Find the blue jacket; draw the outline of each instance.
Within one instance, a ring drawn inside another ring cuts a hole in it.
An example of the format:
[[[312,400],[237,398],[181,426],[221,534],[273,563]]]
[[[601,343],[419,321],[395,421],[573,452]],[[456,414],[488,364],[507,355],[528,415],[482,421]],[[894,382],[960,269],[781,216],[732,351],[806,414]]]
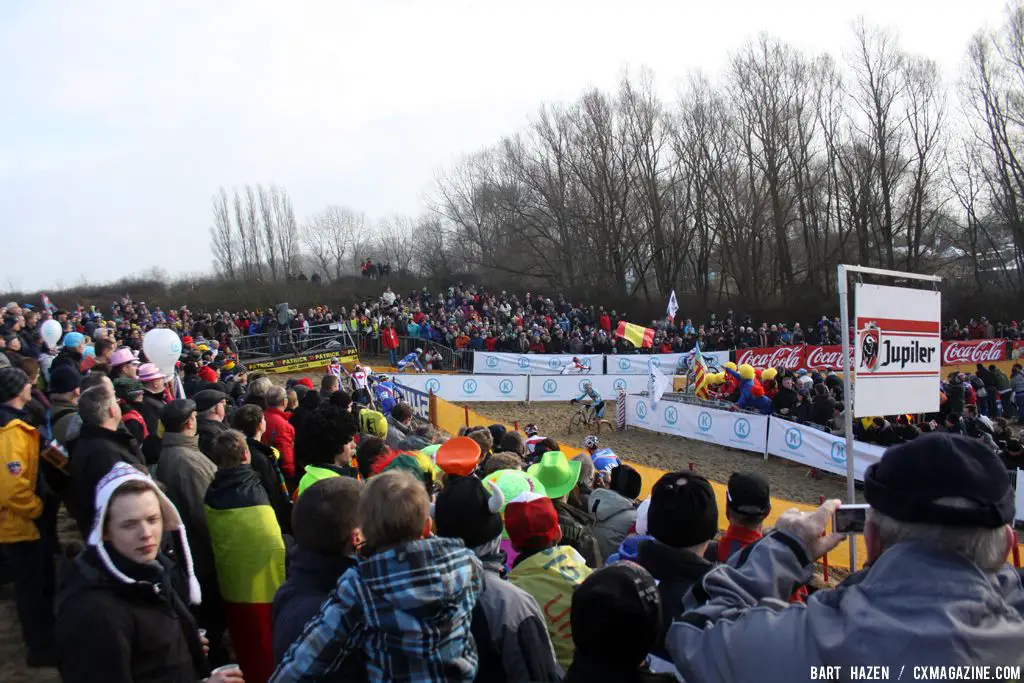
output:
[[[361,652],[366,658],[367,680],[403,683],[449,683],[474,681],[479,660],[471,631],[471,615],[483,585],[483,570],[479,559],[458,540],[433,537],[407,543],[361,560],[344,574],[316,617],[286,653],[271,679],[272,683],[321,680]]]

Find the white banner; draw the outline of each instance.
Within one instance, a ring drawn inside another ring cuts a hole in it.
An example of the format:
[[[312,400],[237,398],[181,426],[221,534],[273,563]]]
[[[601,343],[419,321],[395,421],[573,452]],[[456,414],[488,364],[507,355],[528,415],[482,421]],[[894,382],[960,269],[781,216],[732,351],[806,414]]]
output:
[[[935,412],[939,410],[939,397],[941,362],[940,315],[940,293],[935,291],[856,283],[856,309],[854,417]]]
[[[529,401],[568,401],[579,396],[583,391],[582,386],[588,380],[605,401],[616,401],[619,389],[631,394],[646,390],[648,377],[640,375],[627,375],[623,376],[601,375],[593,376],[567,375],[563,376],[529,376]]]
[[[1022,481],[1022,475],[1024,475],[1024,470],[1018,469],[1016,471],[1016,519],[1020,520],[1024,520],[1024,481]]]
[[[692,359],[693,351],[684,353],[660,354],[646,355],[642,354],[620,355],[606,355],[606,362],[607,373],[611,375],[649,374],[648,365],[650,361],[664,373],[670,376],[674,374],[679,366],[681,360],[685,358],[688,365]],[[702,355],[708,364],[713,364],[720,368],[724,363],[729,361],[729,351],[702,351]],[[717,372],[713,368],[711,372]]]
[[[738,449],[764,454],[769,422],[768,416],[729,411],[689,404],[663,400],[654,409],[645,397],[631,395],[626,398],[627,424],[659,432],[666,433]]]
[[[525,354],[486,352],[474,352],[474,374],[548,375],[560,375],[566,367],[572,366],[573,354]],[[577,355],[585,369],[581,371],[573,368],[566,370],[566,375],[604,375],[603,356],[599,354]]]
[[[767,443],[769,454],[842,476],[846,475],[847,460],[846,443],[844,438],[830,434],[818,429],[774,417],[770,423]],[[856,480],[863,481],[865,471],[868,466],[881,459],[885,450],[882,446],[855,441],[854,468]]]
[[[413,374],[402,374],[394,376],[396,384],[426,393],[433,393],[448,401],[523,401],[527,400],[528,378],[524,376],[507,376],[493,375],[487,376],[467,375]]]

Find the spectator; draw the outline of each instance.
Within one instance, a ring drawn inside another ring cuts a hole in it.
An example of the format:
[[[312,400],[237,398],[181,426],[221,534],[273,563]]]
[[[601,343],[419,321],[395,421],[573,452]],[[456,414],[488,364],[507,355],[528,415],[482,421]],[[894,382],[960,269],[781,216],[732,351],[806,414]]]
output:
[[[144,444],[149,432],[145,420],[140,411],[143,407],[145,389],[140,381],[129,378],[119,378],[113,381],[114,391],[121,413],[121,420],[125,427],[132,435],[140,445]],[[157,458],[154,457],[152,462],[147,463],[155,466]],[[159,455],[159,450],[155,450],[154,456]]]
[[[116,350],[111,357],[109,364],[111,369],[109,375],[112,380],[122,377],[137,379],[137,373],[140,363],[130,348],[123,347]]]
[[[199,448],[209,458],[213,459],[212,452],[213,444],[218,436],[229,429],[225,421],[227,397],[225,393],[215,389],[203,389],[192,396],[198,410],[197,429]]]
[[[264,444],[275,447],[280,455],[279,466],[289,487],[293,487],[296,476],[294,448],[295,436],[295,428],[290,424],[288,415],[284,410],[286,403],[286,392],[281,386],[272,386],[266,393],[267,408],[264,412],[264,418],[266,422],[266,429],[261,440]]]
[[[797,405],[798,401],[798,394],[794,387],[794,380],[792,376],[787,374],[782,377],[778,391],[772,400],[772,412],[784,416],[788,416],[793,412]]]
[[[335,406],[327,405],[308,415],[302,430],[296,434],[296,456],[302,475],[295,493],[300,497],[305,490],[320,480],[339,476],[353,478],[358,478],[358,470],[351,464],[356,451],[356,443],[354,439],[357,432],[355,422],[350,413]]]
[[[357,469],[362,480],[366,481],[372,476],[379,473],[387,463],[392,453],[383,439],[372,436],[365,436],[360,438],[356,454]]]
[[[88,549],[74,561],[58,601],[57,642],[59,647],[61,679],[67,683],[84,683],[94,681],[132,681],[138,683],[205,680],[209,683],[242,683],[242,672],[210,674],[201,636],[187,606],[201,602],[199,587],[192,573],[184,526],[176,509],[149,477],[120,462],[103,479],[95,495],[100,507],[96,523],[88,536]],[[177,532],[184,559],[184,575],[159,548],[163,531]]]
[[[74,503],[73,515],[84,538],[91,531],[96,509],[94,498],[97,485],[116,462],[123,462],[133,466],[143,472],[148,472],[138,443],[121,421],[121,412],[109,380],[104,379],[104,383],[90,388],[81,394],[78,404],[82,425],[70,464],[71,489]]]
[[[154,476],[163,486],[167,496],[175,506],[188,532],[188,541],[196,575],[206,599],[194,611],[200,626],[207,629],[211,644],[211,659],[217,665],[225,663],[226,657],[220,642],[225,629],[219,603],[213,552],[204,507],[204,498],[218,468],[198,448],[196,405],[191,399],[179,399],[166,404],[161,412],[160,420],[165,430],[162,442],[160,463]]]
[[[539,494],[527,491],[507,503],[505,510],[505,525],[512,546],[518,553],[509,577],[512,583],[532,596],[543,609],[548,633],[555,651],[556,659],[563,669],[568,669],[573,657],[572,626],[569,617],[572,592],[591,572],[583,557],[571,546],[560,544],[561,536],[557,513],[550,499]]]
[[[156,439],[159,432],[159,415],[166,402],[165,397],[166,377],[153,363],[147,363],[140,366],[138,370],[138,380],[142,383],[144,391],[142,403],[139,407],[139,411],[144,419],[148,434],[153,435]]]
[[[250,680],[263,681],[268,679],[273,669],[272,628],[272,599],[285,577],[285,548],[280,528],[259,477],[250,465],[250,454],[243,433],[229,429],[218,435],[213,443],[212,456],[219,467],[205,497],[205,510],[213,549],[217,578],[227,627],[242,670],[247,672]]]
[[[1019,661],[1018,643],[1024,636],[1021,615],[1024,593],[1018,573],[1004,562],[1012,544],[1013,492],[1006,472],[994,454],[968,438],[946,434],[929,434],[891,449],[865,472],[864,496],[870,506],[864,535],[869,566],[833,591],[815,593],[804,608],[779,609],[777,601],[813,575],[813,562],[844,539],[842,535],[823,533],[840,501],[829,501],[812,513],[789,511],[777,521],[775,531],[753,547],[742,563],[717,569],[703,582],[705,595],[668,634],[668,648],[686,681],[754,679],[771,670],[780,680],[807,675],[808,667],[836,661],[862,661],[869,652],[872,665],[897,667],[970,665],[991,661]],[[968,627],[971,648],[948,648]],[[736,651],[757,654],[753,657],[735,658]],[[841,636],[856,632],[856,640]]]
[[[639,543],[635,561],[649,571],[657,581],[664,608],[662,630],[656,645],[652,650],[652,668],[656,671],[672,671],[663,637],[671,624],[681,616],[683,609],[683,599],[692,586],[700,582],[714,566],[703,557],[708,544],[718,532],[718,511],[714,491],[707,479],[692,472],[681,471],[664,474],[653,487],[647,522],[649,533],[655,540]]]
[[[661,630],[663,605],[654,579],[646,570],[632,562],[620,562],[595,571],[576,588],[572,598],[571,621],[575,653],[565,683],[669,683],[677,680],[672,673],[653,674],[647,671],[646,657],[658,638]]]
[[[81,375],[68,366],[64,366],[51,373],[49,382],[50,416],[53,437],[62,444],[66,445],[68,441],[67,435],[72,419],[78,412],[77,402],[81,392]]]
[[[340,389],[340,385],[338,377],[328,374],[321,379],[320,396],[323,401],[326,401],[330,399],[332,395]]]
[[[322,400],[318,392],[314,391],[307,391],[301,398],[299,402],[299,406],[294,410],[289,421],[296,431],[296,437],[302,428],[302,424],[306,417],[320,407]]]
[[[54,571],[49,549],[56,539],[43,538],[44,525],[37,525],[36,520],[43,514],[44,502],[39,494],[40,440],[38,432],[29,423],[25,408],[31,397],[31,385],[26,374],[17,367],[0,368],[0,461],[4,466],[3,477],[0,481],[0,546],[14,581],[16,608],[26,651],[27,664],[31,667],[51,666],[54,662],[53,635]]]
[[[481,592],[484,577],[480,562],[459,540],[431,537],[428,492],[418,480],[404,472],[386,472],[368,481],[360,497],[359,516],[365,541],[359,566],[345,573],[315,619],[306,626],[302,637],[290,647],[274,674],[273,683],[282,683],[325,676],[341,667],[352,656],[361,652],[366,659],[367,680],[473,681],[479,662],[470,630],[472,610]]]
[[[499,446],[501,451],[515,453],[525,463],[528,454],[525,437],[520,432],[514,431],[507,431],[500,441]]]
[[[401,444],[409,439],[413,434],[412,420],[413,414],[411,406],[405,403],[398,403],[391,409],[391,414],[387,416],[387,432],[386,441],[391,448],[396,449],[402,449]]]
[[[50,364],[50,372],[64,365],[68,365],[81,374],[81,366],[83,359],[84,350],[86,345],[84,335],[78,332],[69,332],[64,337],[62,341],[63,346],[57,355]]]
[[[299,639],[307,623],[314,619],[344,573],[358,564],[358,548],[362,540],[357,525],[357,513],[361,483],[349,477],[337,477],[313,483],[297,501],[292,512],[292,527],[295,531],[296,546],[289,558],[286,579],[276,593],[273,603],[273,650],[275,663],[279,663],[293,642]],[[366,664],[362,657],[353,657],[340,668],[335,677],[339,680],[358,682],[366,679]]]
[[[601,554],[592,530],[594,519],[589,513],[568,503],[568,497],[579,481],[582,465],[581,461],[571,461],[560,451],[544,452],[539,463],[528,468],[527,472],[542,483],[557,512],[562,542],[578,551],[588,566],[593,569],[601,565]]]
[[[292,505],[284,477],[278,465],[279,455],[275,448],[263,444],[260,440],[266,428],[266,423],[261,409],[254,405],[246,405],[237,410],[232,418],[231,427],[245,434],[253,469],[258,475],[272,507],[283,534],[291,534],[291,523]]]
[[[382,347],[387,350],[388,356],[388,362],[390,367],[397,367],[398,358],[397,353],[399,342],[397,335],[393,327],[389,323],[384,323],[381,335]]]
[[[486,486],[473,476],[458,479],[448,485],[437,497],[435,519],[438,536],[460,539],[473,551],[483,565],[483,589],[473,613],[471,629],[478,649],[479,665],[475,680],[526,683],[561,680],[561,670],[557,664],[542,612],[532,596],[507,581],[507,570],[500,549],[503,525],[499,513],[503,500],[500,490],[493,485]]]
[[[636,523],[636,499],[640,494],[642,483],[641,475],[629,465],[621,464],[611,470],[609,488],[598,487],[588,496],[588,510],[594,519],[593,534],[597,542],[601,557],[607,558],[614,554]]]
[[[522,470],[522,461],[516,453],[500,452],[492,455],[486,467],[480,469],[480,475],[485,478],[496,471],[505,470]]]

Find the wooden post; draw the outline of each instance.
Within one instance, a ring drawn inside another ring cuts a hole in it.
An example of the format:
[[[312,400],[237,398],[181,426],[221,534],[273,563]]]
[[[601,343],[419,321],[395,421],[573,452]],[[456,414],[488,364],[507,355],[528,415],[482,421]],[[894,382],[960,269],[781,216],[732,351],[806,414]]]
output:
[[[514,422],[514,431],[519,431],[519,425],[517,420],[515,421]]]
[[[464,406],[465,424],[467,428],[470,426],[469,411],[469,410],[468,406]]]
[[[1018,535],[1016,531],[1014,531],[1013,539],[1012,554],[1014,565],[1017,569],[1021,568],[1021,563],[1019,547],[1019,540]]]

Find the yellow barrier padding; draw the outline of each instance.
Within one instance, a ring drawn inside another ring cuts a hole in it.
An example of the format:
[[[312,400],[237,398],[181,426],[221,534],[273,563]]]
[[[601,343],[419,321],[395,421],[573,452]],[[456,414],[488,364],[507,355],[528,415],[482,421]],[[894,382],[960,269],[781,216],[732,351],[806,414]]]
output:
[[[438,420],[435,426],[451,434],[456,434],[459,429],[467,425],[467,416],[465,408],[444,400],[436,396]],[[773,525],[780,515],[791,508],[795,508],[805,511],[814,511],[818,506],[771,497],[772,510],[766,521],[767,526]],[[667,471],[628,462],[639,472],[643,480],[641,495],[641,499],[650,495],[651,488]],[[843,542],[828,554],[828,566],[849,570],[849,551],[848,542]],[[712,481],[719,510],[719,527],[724,531],[728,525],[725,507],[727,488],[724,483]],[[468,410],[469,426],[502,424],[511,431],[513,426],[487,417],[472,410]],[[863,536],[856,535],[858,568],[863,567],[867,554]],[[563,452],[574,458],[583,449],[559,443]],[[1024,554],[1024,544],[1021,544],[1021,553]]]

